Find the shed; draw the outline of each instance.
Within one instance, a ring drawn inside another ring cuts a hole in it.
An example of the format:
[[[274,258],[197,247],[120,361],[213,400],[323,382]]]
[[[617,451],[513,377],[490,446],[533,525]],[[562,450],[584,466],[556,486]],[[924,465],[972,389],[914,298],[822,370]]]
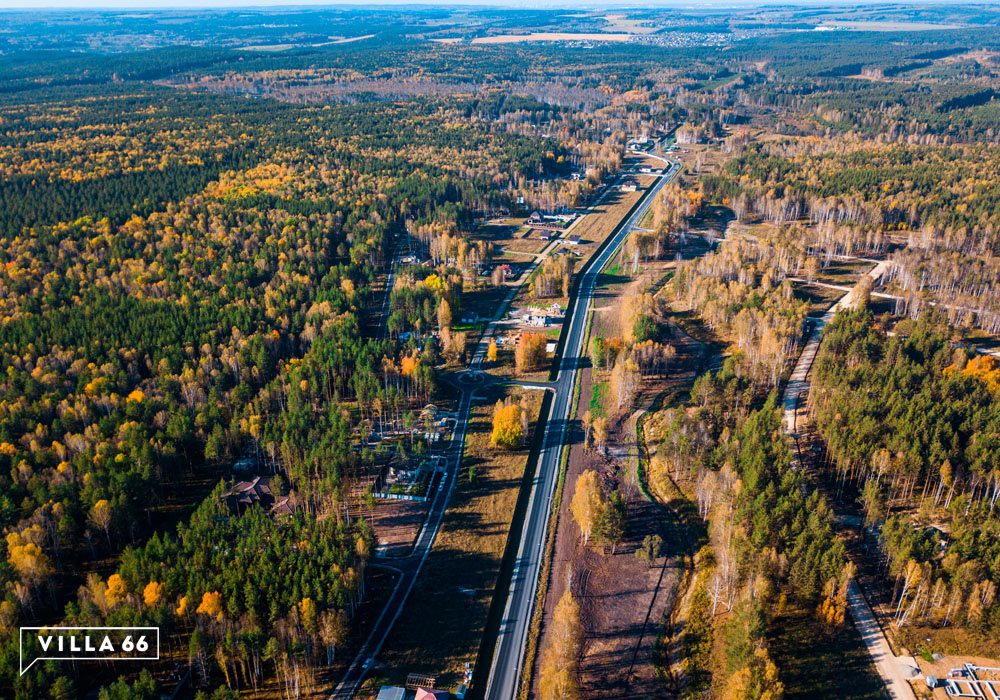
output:
[[[377,700],[405,700],[406,692],[404,688],[393,686],[382,686],[377,696]]]

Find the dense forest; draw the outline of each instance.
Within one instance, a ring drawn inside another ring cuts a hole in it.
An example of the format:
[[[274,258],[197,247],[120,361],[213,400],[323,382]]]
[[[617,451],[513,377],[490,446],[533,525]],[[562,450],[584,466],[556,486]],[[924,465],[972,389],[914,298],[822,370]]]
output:
[[[276,672],[290,689],[309,688],[314,669],[328,664],[347,635],[365,580],[373,536],[352,502],[357,473],[377,456],[353,449],[359,425],[392,419],[426,403],[434,391],[439,347],[376,340],[361,333],[374,282],[405,230],[457,231],[484,210],[511,204],[518,179],[557,172],[561,146],[479,122],[458,123],[462,105],[432,100],[393,105],[295,106],[150,88],[74,88],[42,98],[18,96],[3,105],[2,321],[0,343],[5,368],[0,415],[0,526],[4,531],[2,579],[4,628],[41,620],[97,624],[154,622],[189,640],[200,684],[250,688]],[[269,476],[276,496],[291,496],[295,514],[280,519],[256,508],[237,518],[225,517],[222,495],[237,463]],[[17,678],[17,635],[4,634],[1,693],[36,698],[65,683],[57,666],[40,666]],[[473,262],[446,244],[435,272],[456,264],[475,274]],[[172,533],[163,514],[196,505],[195,512]],[[463,282],[460,274],[440,290],[457,305]],[[258,579],[231,578],[253,559]],[[235,543],[226,553],[211,551],[220,540]],[[120,561],[102,574],[94,561]],[[212,492],[194,485],[219,484]]]
[[[783,697],[784,689],[768,649],[768,629],[777,613],[791,601],[800,606],[835,612],[823,616],[842,625],[847,583],[852,575],[841,541],[834,535],[833,512],[827,500],[812,487],[805,473],[793,466],[791,444],[781,433],[781,414],[773,391],[765,399],[741,373],[739,360],[731,357],[720,372],[703,374],[695,384],[689,404],[659,412],[647,428],[647,438],[656,442],[649,468],[653,483],[680,482],[692,484],[698,518],[705,523],[706,541],[696,557],[691,587],[693,603],[679,637],[683,655],[683,697],[697,698],[711,689],[713,696],[730,698]]]
[[[838,315],[827,331],[815,365],[816,379],[809,399],[829,451],[829,467],[841,488],[852,487],[860,491],[866,520],[881,529],[881,547],[888,574],[896,579],[896,621],[898,625],[965,626],[994,639],[1000,631],[1000,603],[995,596],[1000,577],[997,506],[1000,490],[997,389],[997,363],[992,356],[975,356],[949,342],[948,327],[941,315],[924,314],[910,330],[887,337],[869,311]],[[948,542],[945,550],[938,544],[942,536]]]

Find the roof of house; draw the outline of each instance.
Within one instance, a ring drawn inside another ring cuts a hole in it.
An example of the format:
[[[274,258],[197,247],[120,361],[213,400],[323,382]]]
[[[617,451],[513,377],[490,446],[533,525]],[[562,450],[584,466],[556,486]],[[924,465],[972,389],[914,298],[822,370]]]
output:
[[[270,515],[277,517],[286,517],[295,513],[298,508],[297,502],[288,496],[284,496],[276,500],[270,511]]]
[[[248,506],[254,503],[269,502],[274,498],[269,487],[270,477],[257,476],[253,480],[236,482],[228,491],[222,494],[222,499],[233,509]]]
[[[443,690],[418,688],[414,700],[449,700],[450,696],[450,692]]]
[[[406,692],[404,688],[392,686],[382,686],[377,696],[377,700],[405,700]]]

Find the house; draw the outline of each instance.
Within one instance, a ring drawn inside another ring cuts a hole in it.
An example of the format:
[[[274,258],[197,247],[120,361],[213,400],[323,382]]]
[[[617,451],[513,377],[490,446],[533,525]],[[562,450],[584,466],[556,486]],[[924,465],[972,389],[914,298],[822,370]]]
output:
[[[246,509],[255,504],[268,508],[273,504],[274,500],[270,487],[271,477],[264,477],[258,476],[249,481],[241,481],[236,483],[227,491],[220,496],[232,514],[242,514]]]
[[[460,318],[460,322],[464,324],[470,324],[478,322],[479,318],[478,313],[471,311],[466,311],[461,314]]]
[[[414,700],[449,700],[450,696],[449,692],[445,690],[418,688],[415,695]]]
[[[527,316],[525,320],[527,325],[537,327],[546,327],[550,325],[550,320],[548,315],[536,315],[532,314]]]
[[[575,234],[568,237],[565,242],[569,245],[579,245],[581,242],[581,237]]]
[[[535,230],[552,231],[559,231],[565,228],[568,219],[575,217],[557,216],[550,216],[544,215],[537,211],[533,211],[531,215],[525,220],[524,224],[530,228]]]
[[[627,192],[633,192],[637,191],[638,187],[638,183],[634,179],[628,178],[619,183],[619,187],[620,191]]]
[[[544,241],[549,241],[552,237],[552,232],[545,230],[541,230],[539,238]]]
[[[377,696],[377,700],[405,700],[406,696],[406,692],[404,688],[393,686],[382,686]]]
[[[299,509],[299,505],[295,499],[289,496],[284,496],[277,499],[270,510],[270,515],[276,519],[280,520],[291,516]]]

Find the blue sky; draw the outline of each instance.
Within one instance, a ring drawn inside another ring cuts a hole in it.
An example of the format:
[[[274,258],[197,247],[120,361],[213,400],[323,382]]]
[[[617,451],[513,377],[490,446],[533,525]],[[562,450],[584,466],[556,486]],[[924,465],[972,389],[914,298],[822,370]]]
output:
[[[50,8],[131,9],[138,11],[147,11],[152,9],[179,8],[302,7],[358,5],[364,6],[409,5],[432,6],[494,6],[520,8],[555,8],[598,9],[604,7],[682,7],[687,8],[710,7],[744,7],[748,5],[789,4],[796,5],[848,5],[857,4],[862,0],[821,2],[817,0],[763,0],[720,0],[716,1],[690,0],[586,0],[582,2],[571,0],[466,0],[459,2],[422,2],[411,0],[350,1],[334,2],[327,0],[260,0],[256,2],[245,0],[150,0],[146,2],[134,0],[0,0],[0,9],[41,9]],[[948,0],[944,0],[941,4],[948,4]]]

